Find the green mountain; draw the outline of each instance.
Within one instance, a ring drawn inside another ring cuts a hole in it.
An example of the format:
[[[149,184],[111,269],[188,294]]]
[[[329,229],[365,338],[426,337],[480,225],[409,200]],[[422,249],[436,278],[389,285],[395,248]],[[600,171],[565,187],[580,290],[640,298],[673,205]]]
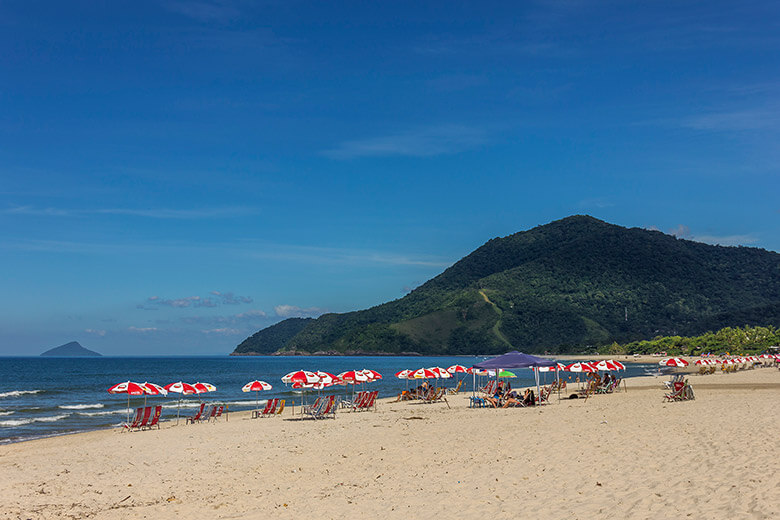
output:
[[[329,314],[291,326],[288,320],[260,331],[243,342],[234,353],[395,353],[448,354],[499,353],[515,348],[530,352],[548,351],[571,352],[586,346],[645,339],[660,335],[695,334],[723,327],[749,324],[780,325],[780,254],[755,248],[714,246],[681,239],[656,231],[616,226],[588,216],[573,216],[505,237],[491,240],[403,298],[365,310],[339,314]]]
[[[42,353],[41,356],[48,357],[88,357],[102,356],[98,353],[82,347],[78,342],[73,341],[63,345],[50,349]]]

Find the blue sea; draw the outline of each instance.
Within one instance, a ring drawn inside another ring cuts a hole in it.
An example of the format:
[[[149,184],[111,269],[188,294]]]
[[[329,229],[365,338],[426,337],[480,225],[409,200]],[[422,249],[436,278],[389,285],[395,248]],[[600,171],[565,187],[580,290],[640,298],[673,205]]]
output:
[[[326,371],[335,374],[348,370],[369,368],[382,373],[383,380],[369,384],[369,388],[379,390],[379,397],[395,395],[406,387],[408,381],[396,379],[393,375],[400,370],[437,366],[445,368],[454,364],[470,366],[487,358],[483,357],[254,357],[114,357],[82,358],[0,357],[0,444],[62,434],[117,427],[126,420],[128,412],[128,396],[107,394],[107,388],[124,381],[151,382],[163,385],[177,381],[210,383],[218,387],[216,392],[181,398],[177,393],[165,397],[148,396],[146,403],[163,406],[162,420],[176,419],[179,409],[182,416],[191,415],[201,400],[227,404],[231,412],[256,408],[256,393],[242,393],[241,388],[255,378],[270,383],[274,389],[259,394],[260,404],[269,398],[281,397],[299,404],[304,395],[285,386],[281,381],[282,376],[294,370]],[[532,385],[534,380],[532,370],[516,370],[517,378],[511,380],[514,387]],[[648,365],[627,365],[626,377],[644,375]],[[144,405],[144,397],[130,397],[130,408]],[[455,386],[455,378],[442,381],[446,386]],[[463,386],[471,391],[471,375]],[[339,386],[329,392],[351,391]],[[543,378],[551,379],[551,374],[542,374]]]

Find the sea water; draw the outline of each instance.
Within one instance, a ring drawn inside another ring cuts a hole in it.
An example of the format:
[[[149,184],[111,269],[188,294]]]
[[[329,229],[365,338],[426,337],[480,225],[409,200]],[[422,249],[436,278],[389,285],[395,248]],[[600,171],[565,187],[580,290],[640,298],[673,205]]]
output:
[[[330,357],[322,356],[290,357],[262,356],[240,357],[221,356],[217,357],[108,357],[86,358],[0,357],[0,443],[14,442],[47,436],[120,426],[128,417],[128,398],[126,394],[113,395],[106,392],[108,388],[123,381],[152,382],[161,385],[179,381],[211,383],[217,387],[217,392],[183,397],[172,393],[167,396],[129,397],[130,410],[145,404],[163,406],[161,421],[192,415],[202,401],[226,404],[231,412],[251,409],[271,398],[285,398],[288,405],[294,400],[296,404],[312,397],[290,388],[281,382],[281,377],[294,370],[325,371],[336,375],[347,370],[374,369],[383,375],[383,380],[367,384],[365,388],[379,390],[379,398],[396,395],[411,383],[393,376],[401,370],[437,366],[445,368],[455,364],[470,366],[488,358],[471,356],[463,357]],[[534,385],[533,371],[525,369],[513,370],[517,377],[510,380],[513,387]],[[244,393],[240,390],[245,384],[256,379],[266,381],[274,387],[271,391]],[[439,385],[456,386],[458,378],[466,378],[462,388],[471,391],[472,377],[458,373],[455,378],[440,381]],[[645,365],[627,365],[626,377],[644,375]],[[351,386],[328,389],[327,393],[344,393],[353,391]],[[553,374],[541,374],[542,378],[551,381]]]

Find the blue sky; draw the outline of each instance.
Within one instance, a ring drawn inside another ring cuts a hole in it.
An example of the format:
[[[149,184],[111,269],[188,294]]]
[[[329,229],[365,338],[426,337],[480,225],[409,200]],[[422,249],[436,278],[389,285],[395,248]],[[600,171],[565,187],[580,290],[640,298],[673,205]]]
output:
[[[780,249],[780,5],[775,2],[675,1],[438,2],[168,1],[103,2],[0,2],[0,347],[0,355],[32,355],[73,339],[104,354],[205,354],[230,352],[246,336],[285,317],[356,310],[398,298],[488,240],[583,212],[623,226],[654,228],[704,242]]]

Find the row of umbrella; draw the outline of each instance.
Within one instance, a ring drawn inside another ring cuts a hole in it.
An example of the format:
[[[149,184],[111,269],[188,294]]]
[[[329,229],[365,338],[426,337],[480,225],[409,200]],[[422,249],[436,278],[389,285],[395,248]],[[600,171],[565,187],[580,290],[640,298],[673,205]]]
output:
[[[695,361],[694,365],[704,366],[718,364],[741,364],[761,362],[762,359],[767,360],[772,359],[780,362],[780,354],[776,355],[770,354],[762,354],[759,356],[739,356],[721,359],[719,358],[700,358]],[[658,365],[672,367],[685,367],[689,365],[688,361],[682,358],[677,357],[675,358],[665,358],[660,361]]]
[[[216,391],[216,387],[209,383],[198,382],[193,384],[186,383],[181,381],[162,386],[150,382],[138,383],[130,381],[126,381],[112,386],[107,391],[112,394],[128,394],[127,421],[129,424],[130,402],[130,396],[144,396],[144,404],[146,404],[146,397],[150,395],[160,395],[167,396],[169,392],[185,395],[208,393]],[[177,423],[179,418],[179,409],[177,409]]]

